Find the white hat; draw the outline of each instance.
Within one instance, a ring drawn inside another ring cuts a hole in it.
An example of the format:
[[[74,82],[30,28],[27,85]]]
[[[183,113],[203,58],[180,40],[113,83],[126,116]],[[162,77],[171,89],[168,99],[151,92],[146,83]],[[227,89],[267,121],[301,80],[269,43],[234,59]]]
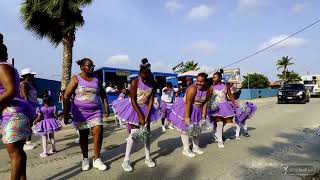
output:
[[[21,76],[28,75],[26,74],[36,75],[36,72],[33,72],[30,68],[26,68],[21,71]]]

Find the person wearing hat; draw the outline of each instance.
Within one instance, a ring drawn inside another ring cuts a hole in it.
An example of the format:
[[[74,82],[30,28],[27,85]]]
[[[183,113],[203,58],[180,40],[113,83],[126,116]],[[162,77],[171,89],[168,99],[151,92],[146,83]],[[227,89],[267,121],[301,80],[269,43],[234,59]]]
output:
[[[21,77],[23,80],[20,84],[20,91],[22,99],[27,101],[31,106],[34,114],[34,116],[36,116],[37,102],[37,91],[34,85],[33,86],[34,77],[36,74],[36,72],[33,72],[30,68],[26,68],[21,71]],[[34,149],[36,145],[31,143],[31,136],[29,136],[26,140],[26,142],[24,146],[24,150],[30,150]],[[32,127],[33,122],[31,122],[30,124]]]

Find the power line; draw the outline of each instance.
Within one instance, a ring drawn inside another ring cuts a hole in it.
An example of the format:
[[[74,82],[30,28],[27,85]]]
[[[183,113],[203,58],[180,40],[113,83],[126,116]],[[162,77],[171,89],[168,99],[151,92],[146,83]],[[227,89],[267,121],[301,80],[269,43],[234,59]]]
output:
[[[311,27],[315,25],[320,22],[320,19],[307,26],[294,33],[283,39],[262,49],[256,52],[242,58],[234,62],[223,67],[224,68],[226,68],[239,63],[244,61],[250,58],[267,50],[278,44],[279,44],[294,36]]]

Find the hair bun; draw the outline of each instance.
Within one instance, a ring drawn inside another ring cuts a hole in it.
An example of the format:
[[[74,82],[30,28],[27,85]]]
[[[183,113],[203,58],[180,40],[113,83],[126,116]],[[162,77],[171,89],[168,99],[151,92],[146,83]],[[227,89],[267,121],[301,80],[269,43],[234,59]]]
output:
[[[151,64],[149,63],[147,58],[144,58],[141,60],[140,69],[151,69]]]
[[[148,59],[147,58],[143,58],[141,61],[142,64],[145,65],[148,63]]]

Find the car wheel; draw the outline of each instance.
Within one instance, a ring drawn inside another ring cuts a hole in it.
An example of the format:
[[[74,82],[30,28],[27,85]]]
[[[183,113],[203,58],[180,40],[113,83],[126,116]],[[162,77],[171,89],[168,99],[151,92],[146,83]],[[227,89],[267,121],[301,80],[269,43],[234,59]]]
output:
[[[278,99],[277,104],[283,104],[283,102],[279,100]]]

